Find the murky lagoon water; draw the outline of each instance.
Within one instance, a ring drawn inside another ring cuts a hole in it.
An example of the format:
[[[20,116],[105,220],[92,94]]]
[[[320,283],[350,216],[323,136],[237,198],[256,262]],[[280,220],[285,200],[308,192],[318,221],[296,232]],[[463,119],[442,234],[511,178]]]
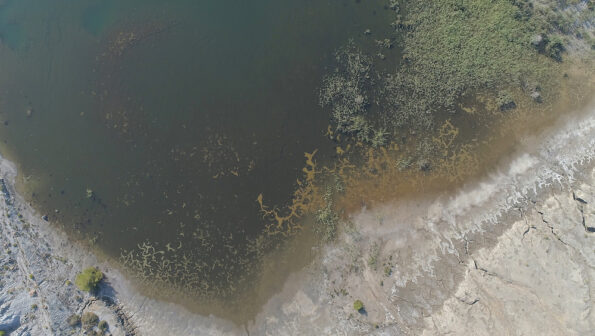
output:
[[[147,280],[195,290],[211,297],[234,297],[257,271],[252,261],[260,256],[265,225],[257,199],[260,194],[271,208],[289,203],[306,161],[304,154],[316,151],[316,160],[328,160],[335,150],[323,135],[329,122],[327,113],[318,106],[318,88],[326,66],[332,63],[333,51],[352,37],[362,38],[365,28],[377,33],[390,29],[390,12],[383,9],[383,1],[321,0],[196,1],[98,0],[71,1],[1,0],[0,5],[0,131],[3,153],[20,163],[20,189],[48,218],[74,237],[89,242],[110,257],[127,261],[127,266],[136,267]]]

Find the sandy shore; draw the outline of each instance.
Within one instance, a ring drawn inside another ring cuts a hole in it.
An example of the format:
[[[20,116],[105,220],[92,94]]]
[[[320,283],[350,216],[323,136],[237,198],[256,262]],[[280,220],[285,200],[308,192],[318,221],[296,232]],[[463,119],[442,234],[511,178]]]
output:
[[[13,189],[17,169],[7,160],[0,161],[0,177],[4,180],[0,242],[3,252],[0,262],[3,266],[0,294],[0,330],[12,331],[11,335],[64,335],[81,333],[65,322],[71,314],[93,311],[109,323],[112,335],[339,335],[372,334],[385,335],[452,334],[506,334],[581,335],[595,329],[595,315],[591,312],[594,302],[595,254],[595,171],[591,160],[595,155],[595,107],[559,123],[539,137],[529,139],[494,172],[452,194],[392,204],[355,214],[337,242],[321,251],[319,260],[304,270],[291,276],[284,289],[267,303],[257,318],[246,326],[238,326],[214,317],[194,315],[178,305],[157,301],[140,295],[122,274],[70,242],[64,235],[52,229]],[[97,265],[106,273],[107,281],[95,298],[68,284],[83,267]],[[352,304],[357,298],[364,303],[365,311],[356,312]]]

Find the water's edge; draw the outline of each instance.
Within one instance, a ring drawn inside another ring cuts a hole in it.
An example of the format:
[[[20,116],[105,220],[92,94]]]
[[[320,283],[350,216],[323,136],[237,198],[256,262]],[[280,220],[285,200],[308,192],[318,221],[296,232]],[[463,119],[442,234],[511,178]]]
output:
[[[12,249],[18,265],[13,276],[4,276],[5,281],[1,296],[9,307],[0,325],[11,326],[12,330],[37,334],[60,334],[69,329],[66,320],[70,314],[85,311],[97,300],[64,283],[86,266],[99,266],[107,275],[107,286],[97,296],[117,304],[112,313],[121,314],[122,328],[118,328],[114,318],[113,335],[126,326],[138,334],[200,335],[275,334],[333,334],[350,331],[372,332],[379,329],[392,334],[425,329],[423,315],[436,312],[456,291],[463,278],[455,273],[444,288],[434,292],[434,298],[417,300],[416,304],[408,306],[395,298],[416,300],[416,295],[434,286],[431,279],[451,273],[450,258],[463,265],[469,260],[466,255],[490,247],[516,220],[513,213],[531,210],[542,196],[553,192],[564,193],[590,173],[592,159],[595,155],[595,107],[591,104],[587,111],[577,116],[564,120],[538,138],[528,141],[494,173],[462,189],[456,195],[440,195],[433,199],[413,200],[370,210],[365,209],[351,217],[356,227],[342,235],[336,243],[325,248],[319,261],[290,278],[282,292],[274,296],[264,307],[262,312],[246,327],[239,327],[216,317],[193,314],[179,305],[143,297],[121,273],[78,245],[69,241],[64,234],[53,229],[14,189],[17,173],[15,165],[5,159],[0,160],[0,174],[5,182],[7,194],[3,193],[2,240],[6,250]],[[372,271],[369,262],[373,244],[380,246],[377,255],[391,270],[385,273]],[[352,302],[355,297],[364,299],[368,315],[353,314]],[[359,261],[348,257],[354,247],[360,250]],[[353,273],[349,263],[361,261],[360,270]],[[32,311],[32,305],[39,301],[39,307]],[[474,241],[473,247],[460,242]],[[21,288],[11,292],[6,288]],[[335,294],[343,289],[347,294]],[[14,317],[10,322],[6,316]],[[75,299],[78,294],[83,300]]]

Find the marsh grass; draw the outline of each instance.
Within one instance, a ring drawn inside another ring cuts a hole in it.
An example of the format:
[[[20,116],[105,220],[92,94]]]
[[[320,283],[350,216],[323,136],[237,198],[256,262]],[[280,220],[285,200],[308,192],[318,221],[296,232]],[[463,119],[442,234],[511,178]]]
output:
[[[404,127],[425,130],[432,128],[436,118],[456,112],[462,96],[478,92],[491,92],[495,98],[504,98],[498,95],[510,88],[522,88],[528,92],[536,87],[556,86],[554,78],[558,73],[565,49],[563,33],[572,31],[572,25],[565,16],[554,10],[556,3],[534,8],[525,1],[493,0],[438,0],[429,2],[413,1],[391,1],[390,9],[395,11],[395,36],[389,37],[390,45],[403,51],[397,70],[385,72],[378,71],[373,59],[352,42],[337,51],[337,69],[324,79],[321,91],[321,104],[330,108],[332,117],[338,131],[375,147],[381,146]],[[530,41],[539,35],[541,48],[536,48]],[[508,99],[505,109],[512,107],[513,99]]]

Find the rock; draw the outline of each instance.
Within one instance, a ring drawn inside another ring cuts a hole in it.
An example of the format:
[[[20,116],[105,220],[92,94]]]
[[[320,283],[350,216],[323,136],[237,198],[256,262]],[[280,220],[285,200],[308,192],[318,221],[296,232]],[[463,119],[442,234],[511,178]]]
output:
[[[33,289],[33,290],[30,291],[29,294],[30,297],[37,297],[37,291]]]
[[[364,32],[364,35],[371,35],[371,30],[370,29],[366,29]]]
[[[26,116],[28,117],[32,117],[33,113],[33,109],[32,108],[28,108],[26,111]]]
[[[48,215],[43,215],[42,218],[44,221],[49,221],[49,219]]]

